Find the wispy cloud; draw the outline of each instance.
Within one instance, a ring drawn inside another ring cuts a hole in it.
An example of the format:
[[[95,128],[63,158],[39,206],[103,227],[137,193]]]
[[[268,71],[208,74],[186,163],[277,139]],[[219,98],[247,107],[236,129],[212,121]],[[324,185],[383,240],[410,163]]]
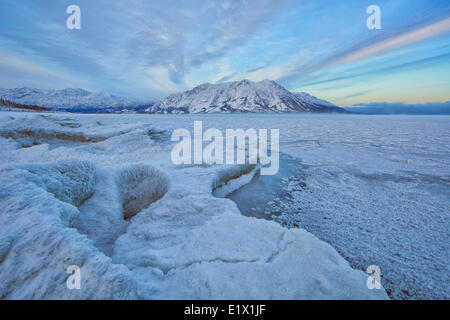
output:
[[[360,60],[365,59],[384,52],[396,49],[400,47],[421,41],[437,36],[450,32],[450,16],[438,22],[432,23],[416,30],[409,31],[399,35],[391,37],[379,42],[364,47],[340,57],[337,58],[324,65],[323,68],[330,67]]]
[[[141,90],[148,86],[149,91],[161,92],[161,90],[182,90],[186,88],[186,75],[206,63],[217,60],[232,51],[244,45],[254,37],[258,36],[258,32],[285,1],[258,0],[210,1],[195,0],[189,1],[174,0],[169,2],[161,0],[145,1],[132,0],[124,1],[100,0],[96,1],[80,0],[77,3],[82,9],[82,29],[77,31],[70,31],[65,28],[66,8],[72,2],[64,0],[48,6],[38,2],[24,0],[20,4],[10,0],[5,0],[0,2],[0,41],[9,48],[35,57],[68,73],[82,75],[92,80],[96,78],[109,83],[107,89],[118,89],[128,83]],[[164,78],[147,78],[162,73]]]
[[[332,90],[335,99],[366,91],[368,87],[353,88],[367,74],[383,76],[383,72],[407,72],[411,69],[432,66],[440,78],[428,77],[427,84],[442,83],[439,95],[444,96],[446,81],[442,65],[448,68],[449,52],[447,33],[450,29],[450,4],[440,0],[379,1],[382,11],[383,30],[368,31],[365,24],[366,14],[364,1],[292,0],[114,0],[76,0],[82,11],[82,30],[68,30],[65,24],[67,6],[74,3],[70,0],[51,1],[43,0],[0,0],[0,52],[9,54],[0,64],[0,86],[13,86],[59,87],[63,85],[85,87],[90,90],[102,90],[121,95],[161,98],[175,91],[182,91],[204,82],[222,82],[246,78],[257,81],[267,78],[277,80],[290,89],[329,82],[331,90],[313,86],[327,95]],[[417,49],[433,42],[430,46],[417,54]],[[331,14],[339,18],[323,19]],[[399,52],[407,52],[400,59]],[[432,38],[436,40],[421,43]]]
[[[68,86],[81,86],[87,84],[77,78],[67,74],[58,72],[35,63],[26,59],[17,57],[17,56],[0,51],[0,73],[3,77],[0,77],[0,86],[7,87],[20,87],[24,86],[23,79],[16,77],[19,72],[23,76],[27,77],[27,81],[26,85],[39,87],[46,86],[56,88],[62,88]]]
[[[207,35],[201,43],[201,46],[204,50],[193,56],[190,63],[195,66],[201,65],[211,59],[222,57],[231,50],[243,45],[253,37],[257,35],[257,31],[261,29],[276,13],[279,7],[283,6],[285,0],[276,1],[268,0],[232,0],[227,1],[222,1],[221,4],[207,9],[201,19],[213,22],[207,25],[209,29],[205,31]]]
[[[422,41],[444,34],[450,33],[450,18],[447,12],[446,17],[436,22],[435,18],[418,28],[414,29],[409,26],[400,28],[399,29],[384,33],[378,38],[368,40],[364,40],[348,48],[345,48],[339,52],[324,58],[315,63],[306,65],[301,65],[299,68],[287,73],[279,79],[287,83],[300,79],[304,80],[308,78],[313,78],[310,75],[322,70],[331,69],[338,66],[357,62],[363,60],[398,49],[404,46]],[[341,77],[333,79],[336,80]]]
[[[382,74],[388,72],[393,72],[401,70],[405,70],[411,68],[417,68],[426,65],[434,64],[438,64],[444,61],[450,60],[450,53],[446,54],[438,55],[420,59],[418,59],[403,63],[396,64],[384,67],[380,67],[376,66],[371,68],[367,68],[364,70],[358,69],[354,72],[335,77],[324,77],[323,79],[310,81],[311,82],[304,82],[302,85],[305,87],[314,85],[351,79],[367,76],[374,76],[378,74]]]
[[[216,81],[216,83],[222,83],[230,80],[238,74],[238,72],[235,72],[231,74],[223,77]]]

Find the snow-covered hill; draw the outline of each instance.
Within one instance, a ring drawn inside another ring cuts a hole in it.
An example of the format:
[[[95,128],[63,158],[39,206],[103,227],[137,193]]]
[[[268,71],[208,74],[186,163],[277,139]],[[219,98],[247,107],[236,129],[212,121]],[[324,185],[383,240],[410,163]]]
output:
[[[45,90],[23,87],[24,88],[0,89],[0,97],[7,100],[22,104],[31,105],[36,105],[58,111],[81,112],[140,112],[146,109],[155,103],[149,100],[140,101],[112,95],[104,92],[98,93],[94,93],[81,89],[68,88],[61,90]]]
[[[306,93],[293,93],[271,80],[265,80],[258,82],[254,82],[247,80],[231,82],[217,84],[203,84],[183,93],[173,94],[157,103],[147,110],[148,112],[163,113],[198,113],[202,112],[206,113],[221,112],[344,112],[346,111],[328,102],[313,97]]]

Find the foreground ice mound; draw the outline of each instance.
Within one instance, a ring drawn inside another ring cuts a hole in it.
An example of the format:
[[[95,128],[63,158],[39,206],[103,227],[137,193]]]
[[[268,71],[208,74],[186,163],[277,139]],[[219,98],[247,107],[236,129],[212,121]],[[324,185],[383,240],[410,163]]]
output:
[[[1,232],[0,239],[1,247],[0,258],[0,299],[85,299],[136,298],[135,286],[128,270],[124,266],[111,264],[111,259],[100,252],[87,237],[71,226],[79,211],[74,204],[80,204],[85,195],[89,194],[89,182],[83,185],[88,189],[73,198],[66,197],[68,188],[77,191],[82,190],[83,180],[76,188],[74,181],[59,170],[63,164],[57,163],[53,167],[44,165],[40,168],[33,166],[27,169],[1,169],[1,182],[0,197],[2,205],[2,213],[0,217]],[[66,270],[69,265],[78,265],[89,281],[82,281],[84,290],[68,290],[65,284],[67,277]],[[42,176],[41,181],[37,175]]]
[[[385,298],[384,291],[366,289],[367,276],[362,272],[351,269],[346,261],[331,247],[304,230],[287,230],[275,223],[242,216],[231,201],[207,195],[180,195],[179,185],[169,191],[166,196],[135,216],[124,231],[116,217],[116,223],[86,223],[91,229],[74,227],[86,211],[83,207],[96,196],[91,194],[96,174],[92,167],[84,162],[74,161],[41,166],[33,165],[26,169],[4,170],[2,174],[2,191],[0,195],[4,208],[0,221],[2,228],[2,259],[0,267],[1,298],[105,298],[236,299],[257,298],[270,299]],[[111,232],[111,227],[123,234],[114,242],[112,259],[107,256],[108,250],[97,244],[97,238],[88,234]],[[80,265],[82,274],[82,290],[67,290],[65,282],[67,265]],[[112,203],[109,210],[102,213],[114,216],[114,208],[121,209]],[[91,213],[100,211],[91,203]],[[138,205],[131,208],[136,211],[145,206]],[[118,175],[122,180],[127,168]],[[98,207],[103,205],[98,197]]]
[[[60,119],[50,116],[40,115],[33,119],[18,119],[11,122],[6,128],[0,128],[0,137],[6,138],[16,142],[19,146],[24,148],[42,144],[49,144],[53,145],[64,144],[70,144],[93,143],[106,140],[106,137],[94,135],[85,135],[83,132],[75,130],[82,125],[70,118]]]
[[[383,299],[387,297],[385,290],[369,290],[366,285],[367,276],[364,272],[355,270],[330,246],[302,229],[287,229],[274,222],[242,216],[233,201],[214,197],[211,187],[249,173],[248,169],[221,171],[218,181],[217,167],[197,167],[175,168],[167,160],[170,154],[152,143],[145,132],[138,130],[134,133],[118,135],[101,143],[102,148],[81,147],[65,152],[66,148],[46,152],[46,159],[56,157],[51,161],[30,164],[9,162],[0,168],[0,299],[256,299]],[[81,269],[81,290],[69,290],[66,285],[67,267],[75,264]],[[146,148],[131,148],[126,141],[133,141],[133,146],[140,144]],[[27,149],[18,149],[11,157],[25,153]]]
[[[154,202],[160,199],[167,192],[169,183],[168,177],[166,175],[151,167],[143,165],[138,165],[123,170],[120,174],[118,183],[122,186],[121,193],[124,219],[130,219],[142,210],[147,208]]]

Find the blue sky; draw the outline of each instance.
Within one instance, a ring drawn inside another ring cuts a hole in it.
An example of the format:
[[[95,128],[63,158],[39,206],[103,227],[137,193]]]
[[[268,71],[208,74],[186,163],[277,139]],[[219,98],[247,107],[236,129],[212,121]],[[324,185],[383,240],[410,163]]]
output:
[[[273,79],[292,91],[305,91],[343,106],[367,102],[390,102],[415,103],[450,101],[450,1],[446,0],[341,0],[337,1],[321,0],[220,0],[202,1],[74,0],[66,1],[44,0],[1,0],[0,5],[0,87],[18,87],[55,88],[76,87],[139,98],[161,98],[171,93],[186,90],[200,84],[246,79],[254,80]],[[66,29],[67,8],[71,3],[81,7],[81,30]],[[381,10],[381,30],[369,30],[366,25],[368,5],[377,4]]]

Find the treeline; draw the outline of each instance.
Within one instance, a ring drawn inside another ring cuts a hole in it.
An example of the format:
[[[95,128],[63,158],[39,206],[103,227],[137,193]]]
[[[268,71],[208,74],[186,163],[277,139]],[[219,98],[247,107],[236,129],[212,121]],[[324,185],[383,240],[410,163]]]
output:
[[[4,106],[12,108],[22,109],[26,110],[39,111],[50,111],[49,109],[42,107],[31,105],[26,105],[20,104],[4,99],[0,98],[0,106]]]

